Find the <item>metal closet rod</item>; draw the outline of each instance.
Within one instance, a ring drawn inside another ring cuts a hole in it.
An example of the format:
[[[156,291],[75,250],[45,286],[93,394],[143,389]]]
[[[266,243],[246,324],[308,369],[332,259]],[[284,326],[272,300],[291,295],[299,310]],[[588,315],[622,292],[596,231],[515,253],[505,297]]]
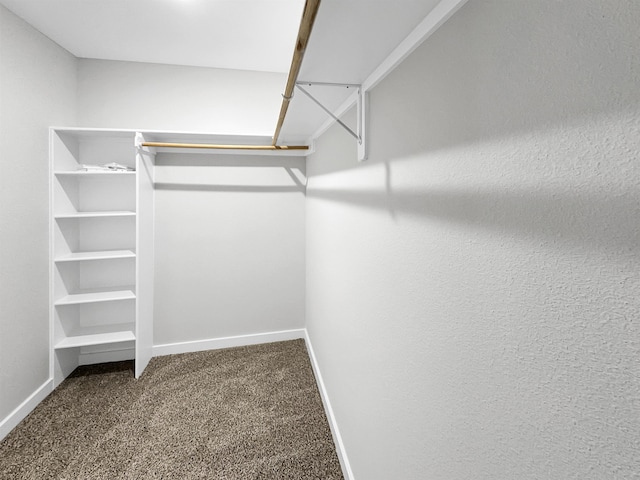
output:
[[[178,148],[209,149],[247,150],[307,150],[310,148],[305,145],[231,145],[209,144],[174,143],[166,142],[142,142],[140,146],[147,147]]]

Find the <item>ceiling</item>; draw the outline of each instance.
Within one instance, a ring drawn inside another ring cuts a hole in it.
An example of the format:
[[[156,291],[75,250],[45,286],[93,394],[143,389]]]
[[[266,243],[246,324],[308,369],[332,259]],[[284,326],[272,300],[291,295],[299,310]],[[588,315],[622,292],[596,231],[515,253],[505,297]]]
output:
[[[233,69],[278,72],[288,72],[305,0],[0,0],[3,5],[77,57]]]
[[[260,71],[285,72],[289,71],[305,0],[0,0],[2,4],[77,57]],[[318,82],[362,83],[438,4],[442,0],[322,0],[301,68],[299,80]],[[296,90],[280,135],[283,143],[306,141],[328,118],[327,114]],[[354,91],[335,87],[316,86],[305,88],[333,111]]]

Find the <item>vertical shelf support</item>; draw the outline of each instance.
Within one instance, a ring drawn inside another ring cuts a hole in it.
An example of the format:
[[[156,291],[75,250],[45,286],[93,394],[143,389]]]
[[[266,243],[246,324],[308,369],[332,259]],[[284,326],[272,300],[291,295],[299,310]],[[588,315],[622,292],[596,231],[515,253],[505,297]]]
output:
[[[296,88],[299,90],[317,105],[351,135],[358,141],[358,161],[362,162],[367,159],[368,154],[367,143],[367,136],[368,92],[364,91],[361,85],[357,84],[314,82],[302,81],[296,83]],[[357,126],[355,131],[348,126],[309,92],[302,85],[314,86],[312,85],[347,88],[355,88],[357,97],[356,105],[357,113]]]
[[[143,133],[137,132],[135,137],[137,176],[137,230],[136,234],[137,244],[137,288],[138,298],[136,302],[136,312],[135,377],[139,378],[153,356],[152,350],[153,344],[153,304],[154,292],[153,288],[154,270],[154,240],[153,236],[154,228],[154,185],[155,181],[154,170],[156,152],[154,148],[142,147],[145,140]]]

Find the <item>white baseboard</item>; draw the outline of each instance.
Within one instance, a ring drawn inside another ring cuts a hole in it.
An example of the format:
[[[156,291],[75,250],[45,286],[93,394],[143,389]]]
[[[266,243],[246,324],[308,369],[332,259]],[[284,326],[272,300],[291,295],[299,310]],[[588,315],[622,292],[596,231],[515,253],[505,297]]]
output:
[[[0,441],[6,437],[31,411],[53,391],[53,380],[49,379],[35,391],[5,418],[0,423]]]
[[[322,377],[320,370],[308,333],[305,328],[305,339],[307,348],[320,393],[337,451],[338,458],[340,462],[345,480],[354,480],[354,476],[347,455],[338,426]]]
[[[215,338],[211,339],[183,342],[168,344],[154,345],[152,351],[153,356],[162,356],[166,355],[210,350],[267,343],[297,339],[305,339],[306,329],[293,329],[280,331],[264,333]]]

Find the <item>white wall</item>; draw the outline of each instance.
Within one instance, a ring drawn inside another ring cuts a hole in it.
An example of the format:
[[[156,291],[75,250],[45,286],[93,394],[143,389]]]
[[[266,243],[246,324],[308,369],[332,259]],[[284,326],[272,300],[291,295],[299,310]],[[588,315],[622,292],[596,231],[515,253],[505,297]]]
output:
[[[48,271],[48,126],[58,124],[74,125],[75,120],[76,76],[76,61],[74,57],[0,5],[0,261],[0,423],[49,378]]]
[[[281,96],[286,80],[286,74],[177,66],[100,60],[80,59],[78,71],[78,123],[84,127],[190,131],[229,134],[260,135],[273,135],[281,103]]]
[[[336,125],[322,137],[307,166],[307,327],[356,479],[632,479],[640,473],[640,321],[640,229],[640,117],[639,2],[572,0],[559,2],[490,0],[468,3],[371,93],[370,161],[358,165],[354,140]]]
[[[304,158],[232,155],[190,155],[165,153],[159,155],[156,161],[155,311],[154,316],[154,344],[158,345],[304,328],[305,281]]]
[[[300,328],[304,326],[304,158],[232,155],[169,154],[158,154],[156,165],[156,200],[154,345],[163,345]],[[81,126],[207,132],[271,136],[274,132],[286,79],[285,74],[80,59],[78,79],[78,116]]]

